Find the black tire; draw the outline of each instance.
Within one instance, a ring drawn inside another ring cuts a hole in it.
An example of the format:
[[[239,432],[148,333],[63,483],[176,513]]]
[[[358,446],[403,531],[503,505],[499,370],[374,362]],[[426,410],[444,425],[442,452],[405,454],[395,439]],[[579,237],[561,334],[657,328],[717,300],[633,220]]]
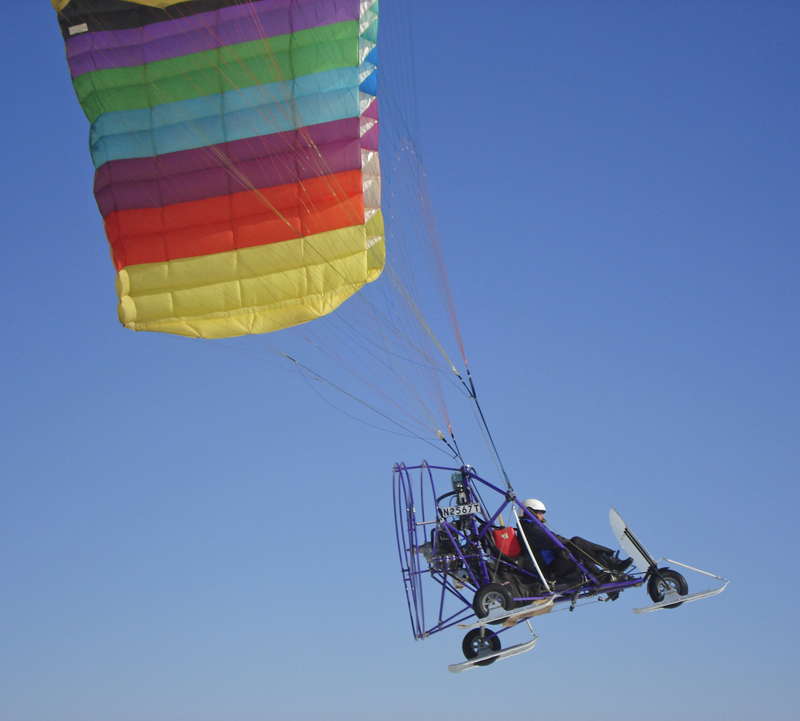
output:
[[[493,652],[500,651],[502,647],[499,637],[486,629],[477,628],[470,631],[465,635],[462,644],[462,650],[465,657],[469,660],[476,658],[479,654],[486,651]],[[498,658],[494,657],[481,661],[477,661],[476,665],[483,666],[487,666],[495,662]]]
[[[473,602],[473,609],[478,618],[484,618],[490,614],[494,610],[501,608],[505,610],[509,610],[513,608],[513,603],[510,592],[505,586],[495,583],[490,583],[479,588],[474,597]]]
[[[686,595],[688,592],[688,584],[684,577],[678,572],[668,568],[661,568],[656,571],[649,580],[647,590],[650,597],[655,603],[659,603],[664,600],[666,593],[671,590],[675,591],[680,595]],[[676,608],[683,604],[681,602],[663,606],[669,609]]]

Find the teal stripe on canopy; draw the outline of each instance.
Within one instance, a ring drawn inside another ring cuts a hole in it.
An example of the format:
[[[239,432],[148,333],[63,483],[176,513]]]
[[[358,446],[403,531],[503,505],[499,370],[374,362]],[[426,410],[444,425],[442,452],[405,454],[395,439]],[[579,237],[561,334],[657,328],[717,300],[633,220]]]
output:
[[[359,91],[361,68],[342,68],[297,78],[288,81],[234,90],[229,92],[142,109],[105,113],[92,124],[90,142],[94,165],[98,168],[109,161],[153,156],[270,134],[352,117],[360,116]]]

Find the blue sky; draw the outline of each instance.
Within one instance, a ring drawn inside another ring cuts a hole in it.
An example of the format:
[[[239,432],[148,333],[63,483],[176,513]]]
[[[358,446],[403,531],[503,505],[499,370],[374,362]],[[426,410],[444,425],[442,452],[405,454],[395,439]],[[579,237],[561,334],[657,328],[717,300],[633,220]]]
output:
[[[460,659],[459,632],[412,642],[395,554],[390,494],[393,461],[446,460],[419,441],[377,431],[340,413],[343,400],[274,357],[270,349],[305,349],[303,359],[326,374],[336,370],[304,342],[305,329],[220,345],[125,331],[117,324],[112,269],[92,193],[86,123],[74,98],[52,9],[43,2],[16,4],[2,50],[6,72],[3,272],[4,333],[0,553],[0,720],[5,721],[147,721],[479,719],[505,711],[527,718],[668,719],[787,721],[796,717],[795,519],[798,502],[798,222],[800,9],[794,2],[615,2],[404,3],[384,8],[384,138],[397,141],[404,117],[420,150],[472,371],[510,477],[521,494],[542,497],[556,530],[611,543],[606,508],[615,504],[651,550],[733,578],[725,595],[668,613],[633,616],[645,595],[634,589],[615,603],[542,618],[536,651],[480,671],[452,677],[445,666]],[[448,405],[465,453],[486,477],[495,471],[466,403]],[[419,209],[402,210],[408,187],[388,173],[387,189],[394,190],[388,252],[415,252],[414,235],[400,232]],[[358,349],[331,341],[335,352],[358,366]],[[417,77],[409,84],[407,59],[413,55]],[[370,377],[398,396],[390,378]]]

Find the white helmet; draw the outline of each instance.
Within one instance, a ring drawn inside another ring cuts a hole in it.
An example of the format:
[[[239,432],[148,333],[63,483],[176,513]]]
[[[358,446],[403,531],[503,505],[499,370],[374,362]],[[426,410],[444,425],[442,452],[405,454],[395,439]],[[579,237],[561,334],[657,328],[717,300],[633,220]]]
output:
[[[533,512],[546,512],[546,508],[544,503],[540,499],[531,498],[524,501],[523,504],[526,508]]]

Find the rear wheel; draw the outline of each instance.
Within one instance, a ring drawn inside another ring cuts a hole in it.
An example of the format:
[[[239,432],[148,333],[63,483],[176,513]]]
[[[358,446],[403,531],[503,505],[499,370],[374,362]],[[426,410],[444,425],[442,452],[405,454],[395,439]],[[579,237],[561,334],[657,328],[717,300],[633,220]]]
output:
[[[504,586],[494,583],[490,583],[478,589],[473,600],[473,609],[479,618],[484,618],[493,612],[500,610],[509,610],[514,607],[510,592]]]
[[[480,628],[469,631],[464,637],[462,644],[462,650],[465,656],[469,661],[484,653],[488,653],[500,651],[502,647],[500,640],[497,635],[486,629]],[[486,666],[494,663],[497,659],[495,657],[481,661],[477,661],[475,665]]]
[[[656,571],[649,581],[647,589],[651,599],[656,603],[662,602],[665,598],[667,594],[673,591],[685,596],[688,592],[688,584],[684,577],[678,572],[668,568],[661,568]],[[664,606],[664,608],[676,608],[683,604],[681,602]]]

